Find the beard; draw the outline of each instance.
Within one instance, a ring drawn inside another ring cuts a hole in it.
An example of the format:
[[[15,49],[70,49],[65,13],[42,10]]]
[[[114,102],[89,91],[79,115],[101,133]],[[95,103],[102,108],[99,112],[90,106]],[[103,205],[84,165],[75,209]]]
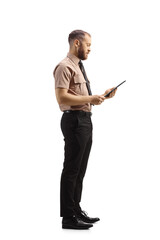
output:
[[[77,57],[82,60],[88,59],[87,58],[84,51],[82,44],[81,44],[78,50],[78,56]]]

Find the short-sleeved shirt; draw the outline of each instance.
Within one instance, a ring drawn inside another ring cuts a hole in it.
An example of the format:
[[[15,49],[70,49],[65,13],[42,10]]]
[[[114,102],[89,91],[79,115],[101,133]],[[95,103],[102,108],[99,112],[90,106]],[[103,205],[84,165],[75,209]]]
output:
[[[55,67],[54,72],[55,84],[55,88],[59,88],[68,89],[68,93],[78,96],[89,96],[88,91],[84,77],[80,69],[78,64],[80,60],[80,59],[75,56],[75,55],[68,53],[67,57],[64,59]],[[86,104],[74,106],[69,106],[64,104],[60,104],[59,106],[61,110],[61,111],[70,110],[80,110],[88,112],[92,111],[91,110],[91,105],[90,103],[86,103]]]

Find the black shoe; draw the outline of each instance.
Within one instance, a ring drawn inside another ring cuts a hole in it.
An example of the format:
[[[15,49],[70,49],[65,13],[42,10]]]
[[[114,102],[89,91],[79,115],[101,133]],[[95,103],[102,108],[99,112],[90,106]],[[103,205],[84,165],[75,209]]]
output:
[[[92,218],[88,216],[87,217],[87,213],[83,211],[82,211],[77,214],[78,218],[84,222],[89,223],[94,223],[100,220],[99,218]]]
[[[63,218],[62,223],[62,228],[65,229],[77,229],[81,230],[88,229],[91,227],[93,227],[93,225],[91,224],[87,224],[89,223],[84,222],[76,216],[73,216],[69,218]]]

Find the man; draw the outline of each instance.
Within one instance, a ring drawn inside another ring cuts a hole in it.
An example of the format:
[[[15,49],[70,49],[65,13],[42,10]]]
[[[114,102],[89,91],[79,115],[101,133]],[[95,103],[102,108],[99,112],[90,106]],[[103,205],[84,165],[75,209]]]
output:
[[[86,60],[90,52],[91,42],[91,35],[88,33],[81,30],[76,30],[71,32],[68,39],[70,48],[67,57],[56,66],[54,72],[56,97],[60,108],[63,113],[61,121],[61,127],[65,143],[65,156],[62,174],[61,177],[61,200],[60,202],[62,222],[62,228],[71,229],[88,229],[93,226],[94,223],[100,220],[99,218],[91,218],[81,209],[80,205],[82,190],[83,179],[86,171],[89,156],[92,143],[92,132],[91,111],[92,105],[99,105],[106,99],[114,96],[116,91],[113,91],[107,98],[103,97],[113,89],[108,89],[103,95],[92,95],[90,85],[83,65],[81,60]]]

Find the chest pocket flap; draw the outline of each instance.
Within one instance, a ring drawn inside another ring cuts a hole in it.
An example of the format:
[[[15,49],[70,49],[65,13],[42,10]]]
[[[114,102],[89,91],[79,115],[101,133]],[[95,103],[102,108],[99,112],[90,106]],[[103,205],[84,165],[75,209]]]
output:
[[[74,83],[81,84],[86,82],[83,76],[79,74],[77,74],[74,78]]]

